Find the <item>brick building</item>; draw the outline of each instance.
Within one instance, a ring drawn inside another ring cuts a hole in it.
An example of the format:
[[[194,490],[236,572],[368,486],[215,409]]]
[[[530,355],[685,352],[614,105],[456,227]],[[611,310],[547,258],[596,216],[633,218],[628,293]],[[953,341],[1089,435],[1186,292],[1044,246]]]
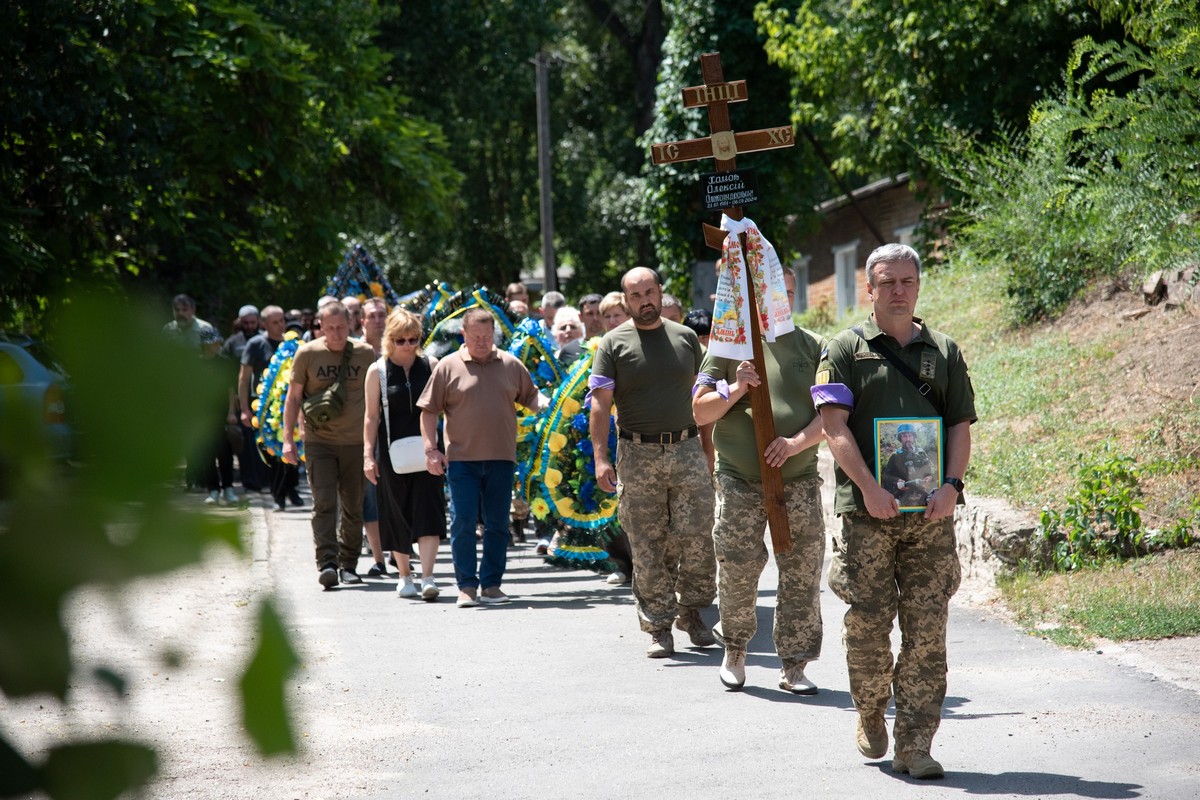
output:
[[[867,304],[865,275],[863,269],[867,255],[880,244],[892,242],[912,244],[915,230],[922,221],[923,207],[911,188],[908,173],[870,183],[852,192],[854,203],[846,195],[823,202],[816,209],[822,219],[818,230],[786,249],[801,254],[793,264],[797,272],[797,311],[826,304],[837,310],[839,316],[858,305]],[[864,214],[886,242],[879,242],[864,219]]]

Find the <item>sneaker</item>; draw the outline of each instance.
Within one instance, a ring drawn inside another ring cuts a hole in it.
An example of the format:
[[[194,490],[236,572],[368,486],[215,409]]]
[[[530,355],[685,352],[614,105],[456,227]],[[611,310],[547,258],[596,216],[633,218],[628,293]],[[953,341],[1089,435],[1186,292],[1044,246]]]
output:
[[[818,687],[811,681],[805,677],[804,671],[807,661],[799,661],[785,660],[780,673],[779,688],[797,695],[817,695]]]
[[[239,504],[240,500],[232,487],[226,487],[223,492],[223,498],[225,502],[231,505]]]
[[[538,540],[535,550],[536,554],[541,555],[547,555],[550,549],[551,541],[549,538],[543,537]]]
[[[362,579],[353,568],[342,568],[339,572],[340,581],[344,584],[362,584]]]
[[[478,601],[476,597],[476,591],[473,589],[460,589],[456,605],[460,608],[468,608],[478,606]]]
[[[630,577],[623,572],[618,570],[611,573],[606,579],[606,583],[610,585],[624,585],[630,583]]]
[[[716,640],[702,619],[698,610],[694,609],[688,609],[679,614],[675,621],[675,627],[689,634],[692,645],[698,647],[706,647],[716,645]]]
[[[218,503],[220,499],[220,492],[217,490],[212,490],[206,498],[205,497],[204,503],[208,505],[214,505]]]
[[[884,758],[888,748],[888,733],[883,711],[869,714],[859,712],[856,729],[856,742],[859,752],[867,758],[872,759]]]
[[[934,779],[943,778],[945,773],[941,764],[930,756],[928,752],[922,751],[909,751],[905,753],[896,752],[892,764],[892,770],[898,773],[909,773],[913,778],[922,779]]]
[[[432,576],[425,576],[421,582],[421,597],[427,601],[432,601],[436,599],[440,593],[435,580]]]
[[[366,574],[366,577],[371,578],[384,578],[389,577],[385,564],[382,562],[375,562],[370,568]]]
[[[510,598],[497,587],[488,587],[481,590],[479,597],[479,602],[486,605],[495,605],[506,604],[510,602]]]
[[[646,652],[647,658],[667,658],[674,654],[674,642],[671,630],[669,629],[653,632],[652,635],[652,641]]]
[[[297,490],[293,489],[288,494],[288,499],[293,506],[300,507],[304,507],[304,501]]]
[[[397,588],[398,597],[412,599],[420,596],[417,586],[414,584],[412,576],[402,576]]]
[[[338,573],[336,567],[332,565],[325,565],[320,571],[318,581],[328,591],[338,584]]]
[[[732,690],[740,690],[745,684],[745,666],[746,650],[726,648],[724,658],[719,673],[720,680],[723,685]]]

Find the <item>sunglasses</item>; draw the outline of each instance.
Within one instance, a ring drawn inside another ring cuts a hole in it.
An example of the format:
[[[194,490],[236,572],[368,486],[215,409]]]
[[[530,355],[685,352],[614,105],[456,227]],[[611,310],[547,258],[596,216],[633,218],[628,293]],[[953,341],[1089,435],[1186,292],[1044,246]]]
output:
[[[417,345],[420,341],[419,337],[413,337],[411,338],[394,338],[393,340],[396,345],[404,346],[407,345]]]

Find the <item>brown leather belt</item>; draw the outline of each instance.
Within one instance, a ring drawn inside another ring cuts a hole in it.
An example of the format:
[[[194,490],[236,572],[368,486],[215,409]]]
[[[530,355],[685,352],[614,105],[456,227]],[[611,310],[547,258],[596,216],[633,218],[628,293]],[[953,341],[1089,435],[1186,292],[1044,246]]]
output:
[[[620,438],[641,444],[649,444],[666,445],[680,442],[698,435],[698,427],[693,425],[681,431],[652,434],[641,434],[619,429],[617,434]]]

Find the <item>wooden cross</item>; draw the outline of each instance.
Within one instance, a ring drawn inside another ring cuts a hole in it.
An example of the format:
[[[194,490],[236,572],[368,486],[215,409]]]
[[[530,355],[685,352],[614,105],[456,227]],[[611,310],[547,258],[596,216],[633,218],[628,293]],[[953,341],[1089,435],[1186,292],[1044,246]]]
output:
[[[718,173],[736,170],[736,154],[790,147],[795,143],[791,125],[739,133],[731,129],[728,106],[732,102],[743,102],[749,98],[745,80],[725,82],[718,52],[700,56],[704,86],[683,88],[684,108],[707,107],[711,133],[710,137],[651,145],[652,162],[657,165],[714,157]],[[760,471],[773,548],[776,553],[790,552],[792,544],[780,469],[766,464],[765,449],[776,436],[764,362],[758,311],[753,282],[748,279],[745,283],[749,295],[750,323],[754,365],[761,381],[759,386],[750,388],[749,392],[755,427]],[[705,223],[703,227],[706,245],[721,251],[727,231]],[[722,209],[724,214],[734,220],[742,220],[744,215],[741,206]],[[743,255],[747,252],[745,234],[739,234]]]

